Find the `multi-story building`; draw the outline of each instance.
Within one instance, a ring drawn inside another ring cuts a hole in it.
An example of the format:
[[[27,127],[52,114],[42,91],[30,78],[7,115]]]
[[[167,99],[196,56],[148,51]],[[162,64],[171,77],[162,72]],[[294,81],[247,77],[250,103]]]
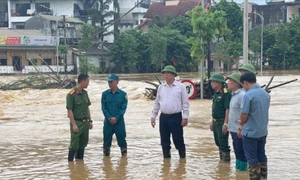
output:
[[[8,5],[7,1],[3,0],[1,1],[0,2],[0,27],[8,27],[8,7],[7,3]]]
[[[65,15],[69,17],[74,17],[75,13],[76,15],[78,10],[79,11],[83,9],[83,0],[29,0],[7,0],[8,18],[8,26],[9,28],[20,29],[24,29],[25,27],[25,22],[29,19],[34,15],[39,14],[59,16]]]
[[[140,4],[129,13],[120,20],[120,30],[124,30],[134,28],[144,21],[146,19],[143,17],[147,11],[149,7],[150,2],[148,0],[147,2],[143,2]],[[139,3],[142,1],[140,0],[119,0],[120,13],[120,17],[121,17],[130,10],[134,7]]]

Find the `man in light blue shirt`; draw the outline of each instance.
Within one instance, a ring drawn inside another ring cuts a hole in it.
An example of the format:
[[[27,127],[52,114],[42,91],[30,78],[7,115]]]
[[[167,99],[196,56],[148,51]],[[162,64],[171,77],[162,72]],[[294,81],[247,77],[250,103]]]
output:
[[[245,171],[247,168],[247,161],[244,153],[243,142],[241,136],[239,138],[238,132],[240,128],[239,121],[243,102],[243,97],[245,93],[246,92],[242,89],[242,85],[240,82],[240,76],[241,76],[237,71],[229,76],[227,77],[228,81],[227,85],[230,90],[231,90],[232,94],[231,100],[230,102],[229,113],[228,130],[232,136],[234,152],[236,157],[236,169],[241,171]]]
[[[270,98],[267,92],[258,85],[256,83],[256,77],[254,73],[250,72],[246,72],[241,76],[240,81],[243,85],[244,89],[247,91],[243,99],[243,107],[241,112],[240,123],[243,127],[242,129],[243,141],[244,149],[247,160],[249,164],[249,170],[250,180],[259,180],[260,177],[267,178],[267,157],[265,151],[266,138],[268,134],[269,109],[270,103]]]

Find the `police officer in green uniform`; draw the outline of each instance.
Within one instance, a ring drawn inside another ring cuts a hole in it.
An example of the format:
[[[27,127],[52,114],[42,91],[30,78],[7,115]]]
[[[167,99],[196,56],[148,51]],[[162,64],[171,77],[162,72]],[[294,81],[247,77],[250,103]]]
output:
[[[231,98],[231,94],[229,90],[224,86],[225,81],[224,77],[220,74],[214,74],[209,80],[211,81],[211,85],[215,92],[213,96],[212,113],[212,117],[213,119],[210,128],[213,131],[215,143],[219,148],[220,158],[220,160],[222,160],[225,162],[230,162],[230,148],[228,142],[228,138],[229,134],[227,130],[228,122],[229,110],[229,106]]]
[[[89,106],[91,105],[87,92],[87,91],[83,90],[88,87],[89,83],[89,76],[85,74],[80,74],[78,77],[78,82],[77,86],[72,89],[68,94],[66,99],[68,100],[66,105],[68,116],[70,120],[70,126],[71,140],[69,148],[68,161],[73,161],[74,156],[78,159],[83,159],[85,147],[87,146],[89,138],[89,129],[92,129],[93,126],[91,118]]]
[[[119,77],[115,74],[111,74],[107,79],[109,87],[109,89],[103,92],[101,100],[102,107],[102,111],[105,117],[103,129],[103,136],[104,140],[103,145],[103,151],[105,156],[110,156],[110,149],[112,142],[112,137],[114,133],[117,139],[118,145],[121,149],[122,156],[127,155],[127,149],[126,134],[124,116],[127,108],[128,100],[126,92],[125,92],[118,88]]]

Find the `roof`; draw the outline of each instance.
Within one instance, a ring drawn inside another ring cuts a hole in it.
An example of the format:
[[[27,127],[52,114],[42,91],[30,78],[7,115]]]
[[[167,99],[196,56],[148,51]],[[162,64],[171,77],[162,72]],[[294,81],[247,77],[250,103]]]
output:
[[[30,36],[45,36],[44,34],[37,30],[33,30],[17,29],[12,29],[4,28],[0,28],[0,36],[18,37],[25,35]]]
[[[144,16],[144,18],[154,18],[155,16],[162,17],[170,17],[183,16],[185,15],[187,11],[191,10],[196,6],[201,4],[201,0],[179,0],[181,1],[177,4],[179,5],[173,5],[167,6],[166,7],[165,2],[153,2]]]
[[[44,15],[37,15],[35,16],[39,16],[46,19],[50,21],[58,21],[56,20],[62,21],[63,19],[63,17],[62,16],[58,16]],[[67,17],[66,15],[66,22],[77,23],[84,23],[84,22],[77,18]]]

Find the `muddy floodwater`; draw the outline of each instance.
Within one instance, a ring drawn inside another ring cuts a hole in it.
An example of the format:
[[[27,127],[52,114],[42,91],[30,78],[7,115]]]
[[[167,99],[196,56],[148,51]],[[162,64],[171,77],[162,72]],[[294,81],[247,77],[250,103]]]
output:
[[[0,91],[0,180],[41,179],[52,179],[59,180],[63,179],[82,180],[89,179],[93,180],[104,179],[123,180],[121,179],[152,180],[160,179],[167,180],[178,180],[182,179],[193,180],[241,180],[248,179],[248,172],[240,172],[235,170],[235,158],[232,150],[231,155],[232,160],[231,164],[220,163],[218,159],[218,150],[214,143],[213,135],[209,128],[209,124],[211,120],[211,100],[190,100],[190,112],[189,125],[184,128],[185,141],[187,148],[187,160],[180,160],[177,152],[172,143],[172,159],[163,160],[160,144],[158,127],[152,128],[150,124],[150,119],[153,102],[148,100],[143,96],[144,88],[152,86],[143,82],[144,79],[156,81],[153,74],[134,75],[121,75],[119,87],[128,93],[129,102],[127,111],[125,115],[128,147],[128,157],[122,157],[118,146],[114,138],[110,157],[104,157],[102,151],[102,135],[103,117],[100,107],[101,92],[108,88],[104,75],[91,77],[90,85],[87,89],[92,103],[91,108],[92,119],[94,120],[94,129],[90,131],[90,141],[86,149],[84,161],[77,161],[73,163],[67,163],[67,155],[69,143],[69,121],[66,114],[65,99],[69,90],[52,89],[48,90],[37,90],[27,89],[15,91]],[[272,90],[271,95],[269,130],[266,148],[269,166],[269,180],[300,180],[300,81],[298,81]],[[272,75],[276,74],[271,86],[300,77],[300,72],[295,71],[291,74],[287,72],[275,72],[264,73],[263,77],[258,76],[258,82],[262,85],[267,83]],[[198,73],[186,73],[181,75],[181,79],[188,79],[197,80]],[[16,78],[11,76],[7,77],[2,76],[1,81],[6,82]],[[157,74],[161,80],[161,75]]]

